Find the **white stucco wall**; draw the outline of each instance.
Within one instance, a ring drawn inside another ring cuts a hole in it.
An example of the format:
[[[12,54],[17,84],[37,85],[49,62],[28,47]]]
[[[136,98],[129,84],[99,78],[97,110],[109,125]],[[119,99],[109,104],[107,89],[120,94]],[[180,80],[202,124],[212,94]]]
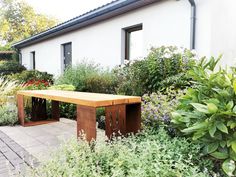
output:
[[[84,59],[94,60],[95,62],[100,63],[104,66],[112,67],[121,64],[122,54],[122,28],[142,23],[143,25],[143,37],[144,41],[143,53],[146,55],[151,46],[174,45],[186,47],[189,47],[190,43],[190,5],[187,0],[175,1],[177,0],[167,0],[150,5],[145,7],[125,14],[78,30],[49,40],[26,47],[21,49],[22,57],[22,62],[26,67],[30,68],[30,52],[35,50],[36,56],[36,70],[46,71],[53,74],[58,75],[62,72],[61,45],[62,43],[72,42],[72,63],[75,64]]]
[[[232,66],[236,66],[236,13],[236,1],[234,0],[214,0],[214,3],[212,3],[213,8],[211,16],[212,29],[211,30],[211,51],[212,55],[217,56],[218,56],[223,53],[223,57],[221,61],[221,65],[224,66],[228,65]]]

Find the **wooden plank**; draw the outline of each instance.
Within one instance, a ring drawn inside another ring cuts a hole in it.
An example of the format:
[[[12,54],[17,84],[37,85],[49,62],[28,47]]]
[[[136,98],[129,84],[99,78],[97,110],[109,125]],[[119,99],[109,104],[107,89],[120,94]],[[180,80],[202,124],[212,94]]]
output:
[[[140,103],[141,101],[141,97],[127,96],[118,95],[104,94],[92,93],[80,92],[68,91],[48,90],[32,90],[28,91],[18,91],[17,94],[28,96],[41,98],[64,102],[77,104],[85,106],[96,107],[103,107],[112,105],[123,104]]]
[[[18,119],[21,125],[24,126],[25,119],[24,106],[24,96],[22,95],[17,95],[17,99],[18,113]]]
[[[82,132],[83,133],[86,135],[86,139],[87,141],[96,140],[96,108],[86,106],[78,105],[77,106],[77,136],[80,137]]]

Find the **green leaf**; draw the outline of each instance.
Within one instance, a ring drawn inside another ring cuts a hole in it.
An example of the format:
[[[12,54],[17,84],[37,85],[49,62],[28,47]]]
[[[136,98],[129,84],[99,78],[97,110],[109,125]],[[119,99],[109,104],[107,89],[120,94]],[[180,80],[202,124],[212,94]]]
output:
[[[216,127],[221,131],[227,134],[228,134],[228,130],[226,126],[224,125],[225,124],[219,121],[216,123]]]
[[[219,145],[219,143],[217,142],[215,143],[211,143],[206,146],[206,150],[208,154],[212,153],[218,149]]]
[[[235,153],[236,151],[236,141],[235,140],[231,142],[231,147]]]
[[[216,131],[216,126],[214,125],[213,124],[209,130],[209,133],[211,137],[214,137],[214,135]]]
[[[209,112],[207,106],[199,103],[191,103],[191,104],[197,111],[208,114]]]
[[[233,112],[236,113],[236,104],[233,109]]]
[[[236,167],[235,166],[235,162],[233,160],[229,159],[228,159],[224,161],[222,165],[222,168],[227,175],[229,176],[233,176],[233,172],[234,172]]]
[[[230,151],[230,158],[234,160],[235,162],[236,160],[236,154],[231,148]]]
[[[207,108],[209,112],[210,113],[214,114],[215,113],[218,111],[218,107],[213,103],[207,103]]]
[[[193,126],[182,130],[182,132],[187,133],[191,133],[197,131],[197,130],[206,128],[208,125],[208,123],[206,122],[199,122],[201,123],[197,123],[193,125]]]
[[[216,151],[210,154],[210,155],[217,159],[223,160],[224,159],[228,158],[228,153],[224,152],[220,152]]]
[[[226,105],[227,110],[231,110],[233,108],[234,104],[234,103],[235,102],[231,101],[227,103],[229,104]]]
[[[236,93],[236,80],[234,80],[233,83],[234,92]]]

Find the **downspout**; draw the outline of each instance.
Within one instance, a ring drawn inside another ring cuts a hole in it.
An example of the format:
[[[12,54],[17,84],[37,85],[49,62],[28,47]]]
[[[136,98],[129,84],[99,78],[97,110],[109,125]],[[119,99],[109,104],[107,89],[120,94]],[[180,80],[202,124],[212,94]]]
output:
[[[196,5],[195,0],[189,0],[189,2],[191,5],[191,19],[190,34],[190,48],[191,50],[195,49],[196,32]]]

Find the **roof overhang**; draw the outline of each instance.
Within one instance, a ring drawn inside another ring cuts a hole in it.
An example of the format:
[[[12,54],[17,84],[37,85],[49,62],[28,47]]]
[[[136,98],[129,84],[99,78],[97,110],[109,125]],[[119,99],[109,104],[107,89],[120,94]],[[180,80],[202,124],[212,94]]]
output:
[[[63,23],[49,29],[43,32],[37,34],[21,41],[17,42],[12,45],[12,47],[19,49],[28,46],[45,40],[51,38],[79,29],[98,22],[120,15],[131,11],[156,2],[160,1],[162,0],[119,0],[113,2],[94,10],[75,18]]]

